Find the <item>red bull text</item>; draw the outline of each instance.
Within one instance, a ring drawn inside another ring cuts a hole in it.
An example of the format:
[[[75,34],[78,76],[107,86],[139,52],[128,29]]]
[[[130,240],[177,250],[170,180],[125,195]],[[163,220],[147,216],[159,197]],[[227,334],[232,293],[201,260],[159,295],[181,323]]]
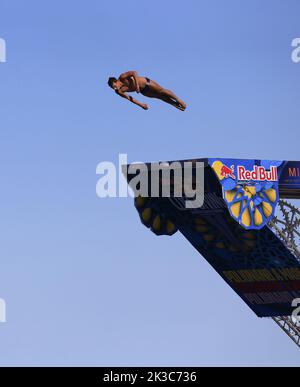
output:
[[[254,166],[253,170],[252,171],[246,170],[247,169],[243,166],[239,166],[237,167],[238,173],[238,180],[241,181],[267,181],[274,182],[278,181],[278,174],[277,167],[273,166],[268,170],[261,166]]]

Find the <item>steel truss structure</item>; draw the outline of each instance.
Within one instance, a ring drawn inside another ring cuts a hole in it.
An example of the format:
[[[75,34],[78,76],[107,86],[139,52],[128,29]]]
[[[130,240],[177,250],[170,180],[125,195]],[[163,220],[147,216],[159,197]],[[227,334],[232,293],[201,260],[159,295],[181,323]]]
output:
[[[278,208],[278,215],[271,221],[270,226],[275,233],[285,244],[294,255],[300,260],[300,209],[296,208],[293,204],[283,200],[280,200]],[[293,316],[286,316],[284,317],[274,317],[273,319],[278,326],[294,341],[300,349],[300,321],[297,321]]]

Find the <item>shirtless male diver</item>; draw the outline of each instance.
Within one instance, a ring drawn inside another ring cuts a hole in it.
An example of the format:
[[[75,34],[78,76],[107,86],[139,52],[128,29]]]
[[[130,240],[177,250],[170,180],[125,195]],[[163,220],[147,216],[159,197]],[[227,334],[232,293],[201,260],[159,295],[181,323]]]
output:
[[[186,109],[186,104],[180,99],[171,91],[164,88],[154,81],[146,77],[139,77],[136,71],[128,71],[120,75],[118,79],[110,77],[108,81],[108,85],[120,96],[139,106],[145,110],[148,110],[148,105],[140,102],[127,94],[129,92],[135,92],[140,93],[145,96],[151,98],[156,98],[168,103],[180,110],[183,111]]]

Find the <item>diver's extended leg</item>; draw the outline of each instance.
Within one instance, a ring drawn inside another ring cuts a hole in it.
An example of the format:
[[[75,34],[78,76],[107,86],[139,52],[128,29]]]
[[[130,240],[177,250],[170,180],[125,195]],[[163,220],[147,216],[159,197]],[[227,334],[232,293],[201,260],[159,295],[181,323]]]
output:
[[[182,106],[183,110],[186,108],[186,104],[174,94],[171,90],[165,89],[163,88],[161,92],[163,94],[167,97],[168,97],[174,100],[180,105]]]
[[[152,80],[150,82],[150,88],[152,96],[154,96],[163,100],[165,98],[169,100],[170,99],[174,100],[177,104],[181,105],[183,109],[180,110],[184,110],[186,108],[186,104],[179,98],[170,90],[166,89],[161,86],[156,82]],[[164,102],[168,102],[167,100]]]
[[[182,111],[186,110],[184,109],[186,108],[179,103],[173,99],[164,95],[157,95],[157,97],[156,98],[161,100],[173,106]]]
[[[152,80],[151,80],[147,89],[147,90],[142,91],[142,94],[150,98],[154,98],[159,99],[173,106],[182,111],[186,110],[186,104],[175,95],[172,91],[165,89],[156,82]]]

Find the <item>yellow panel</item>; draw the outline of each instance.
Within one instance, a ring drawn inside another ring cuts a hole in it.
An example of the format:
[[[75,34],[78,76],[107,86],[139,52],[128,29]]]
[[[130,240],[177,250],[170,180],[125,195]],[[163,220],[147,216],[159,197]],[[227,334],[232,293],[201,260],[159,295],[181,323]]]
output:
[[[228,203],[232,202],[236,194],[236,190],[229,190],[231,191],[226,191],[225,193],[225,197],[228,202]]]
[[[239,214],[240,216],[241,207],[241,203],[239,202],[235,203],[231,206],[231,211],[234,217],[238,218]]]
[[[136,196],[135,203],[138,208],[139,208],[143,206],[147,203],[148,199],[149,198],[139,196],[137,198]]]
[[[265,191],[264,192],[269,200],[274,203],[277,199],[276,190],[271,188],[272,189],[269,189]]]
[[[263,222],[263,220],[262,215],[258,209],[255,209],[254,218],[254,222],[256,226],[260,226]]]
[[[152,226],[153,230],[157,232],[160,231],[161,227],[161,220],[159,215],[157,215],[154,219]]]
[[[249,227],[251,224],[251,220],[250,213],[248,208],[246,208],[243,213],[242,216],[242,224],[246,226],[247,227]]]
[[[169,220],[167,220],[166,227],[167,233],[171,234],[172,233],[173,233],[175,229],[175,225]]]
[[[269,203],[265,202],[263,202],[262,205],[263,212],[266,218],[267,216],[267,218],[270,217],[272,214],[272,207]]]
[[[212,166],[212,167],[216,173],[219,179],[222,180],[224,179],[224,176],[221,175],[221,170],[223,166],[223,163],[220,161],[215,161]]]
[[[141,215],[141,216],[143,220],[143,221],[148,222],[150,220],[152,213],[152,212],[151,208],[147,208],[145,209],[144,209]]]

